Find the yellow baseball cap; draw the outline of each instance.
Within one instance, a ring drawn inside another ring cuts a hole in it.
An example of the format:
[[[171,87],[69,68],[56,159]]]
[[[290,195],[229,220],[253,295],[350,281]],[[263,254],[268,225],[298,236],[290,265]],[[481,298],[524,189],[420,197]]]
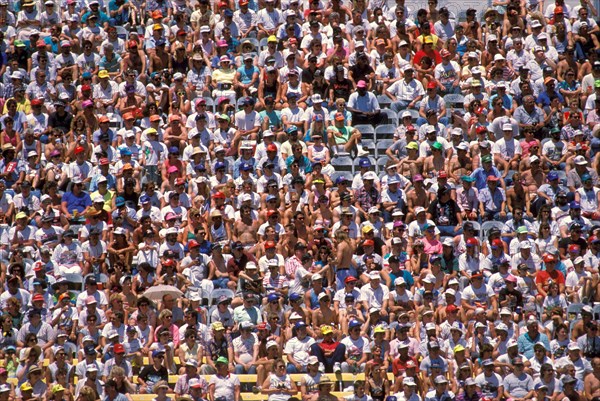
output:
[[[25,382],[20,386],[20,390],[23,391],[29,391],[33,390],[33,388],[29,382]]]
[[[417,150],[419,149],[419,145],[415,142],[411,142],[405,146],[407,147],[405,148],[410,149]]]
[[[333,333],[333,329],[332,327],[328,325],[325,325],[321,327],[321,333],[324,335],[328,334]]]
[[[277,37],[275,35],[271,35],[270,37],[269,35],[267,42],[273,42],[277,43],[278,41]]]
[[[218,331],[225,330],[225,328],[222,323],[223,322],[213,322],[211,326],[213,330]]]
[[[101,78],[109,78],[109,74],[107,70],[100,70],[98,74],[98,77]]]

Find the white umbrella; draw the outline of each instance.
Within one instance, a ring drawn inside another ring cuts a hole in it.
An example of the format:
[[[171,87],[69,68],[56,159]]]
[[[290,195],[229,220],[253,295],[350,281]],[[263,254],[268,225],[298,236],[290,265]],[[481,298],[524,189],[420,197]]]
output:
[[[173,286],[169,285],[157,285],[159,286],[154,286],[145,291],[143,296],[153,301],[162,301],[163,297],[168,294],[176,298],[183,297],[184,294],[177,288]]]

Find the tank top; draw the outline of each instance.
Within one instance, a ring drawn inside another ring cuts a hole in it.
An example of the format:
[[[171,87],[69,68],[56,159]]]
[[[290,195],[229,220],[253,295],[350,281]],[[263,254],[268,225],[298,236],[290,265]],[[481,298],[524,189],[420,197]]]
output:
[[[218,242],[227,240],[227,235],[224,224],[220,224],[222,225],[218,228],[215,228],[214,224],[210,226],[210,232],[213,239],[213,242]]]
[[[327,152],[327,148],[325,146],[315,147],[317,146],[312,146],[312,154],[314,159],[317,160],[324,160],[326,156]]]
[[[302,97],[302,93],[301,84],[299,83],[294,87],[288,81],[288,87],[287,94],[293,93],[298,95],[298,99]]]
[[[179,72],[183,74],[187,74],[189,67],[189,60],[187,56],[184,56],[183,60],[181,62],[177,61],[175,57],[171,57],[171,61],[173,70],[173,74]]]
[[[276,81],[272,84],[267,84],[265,80],[265,82],[263,88],[263,93],[264,97],[270,95],[274,97],[272,98],[276,98],[278,90],[279,83]]]
[[[385,394],[383,386],[383,384],[380,386],[376,386],[373,380],[371,379],[369,380],[370,388],[370,394],[374,401],[383,401],[384,399]]]
[[[18,135],[19,134],[15,132],[15,136],[11,137],[5,133],[4,134],[4,141],[5,143],[9,143],[16,147],[17,143],[16,142],[16,135]]]
[[[271,389],[276,388],[280,388],[291,389],[291,380],[290,376],[286,374],[282,377],[271,374],[269,378],[270,387]],[[290,399],[291,395],[287,394],[275,393],[270,393],[268,400],[271,401],[286,401]]]
[[[321,372],[317,372],[317,373],[314,377],[309,374],[305,374],[304,379],[306,387],[308,393],[314,393],[318,392],[318,385],[321,379]]]

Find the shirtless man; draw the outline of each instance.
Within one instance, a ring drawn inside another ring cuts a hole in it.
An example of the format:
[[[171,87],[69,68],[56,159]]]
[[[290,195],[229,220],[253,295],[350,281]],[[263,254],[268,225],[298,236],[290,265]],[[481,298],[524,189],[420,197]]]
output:
[[[252,219],[251,207],[243,206],[240,211],[241,215],[241,219],[234,221],[233,232],[233,241],[238,241],[242,243],[245,249],[251,248],[250,253],[254,245],[258,243],[258,237],[257,233],[260,225],[259,221]]]
[[[135,70],[140,72],[138,79],[143,82],[145,82],[146,76],[145,77],[146,65],[146,58],[143,51],[139,50],[138,44],[134,40],[130,40],[127,47],[128,49],[127,53],[123,56],[122,63],[121,71]]]
[[[306,308],[302,307],[303,300],[301,295],[294,293],[289,295],[290,304],[291,308],[285,312],[284,316],[284,320],[289,323],[292,318],[292,313],[300,316],[301,320],[307,324],[310,330],[311,324],[312,313]]]
[[[538,158],[530,158],[530,169],[526,171],[522,172],[521,179],[524,183],[523,185],[530,195],[532,194],[536,194],[540,186],[546,182],[546,175],[542,169],[541,164]],[[513,176],[513,181],[516,181],[514,177]]]
[[[457,151],[457,154],[453,156],[448,165],[448,171],[451,179],[455,183],[459,183],[462,176],[469,175],[473,172],[473,162],[472,158],[468,155],[469,146],[465,143],[461,143],[456,147]]]
[[[169,54],[165,50],[166,41],[162,38],[156,41],[155,52],[150,53],[150,61],[149,72],[159,71],[159,72],[169,67]]]
[[[323,291],[319,296],[319,308],[318,308],[312,312],[312,323],[313,329],[316,335],[321,338],[323,337],[320,328],[323,325],[328,325],[333,327],[334,331],[334,338],[340,338],[338,329],[339,318],[334,309],[331,308],[331,304],[332,300],[330,295]]]
[[[515,173],[513,176],[514,185],[506,191],[507,205],[510,212],[513,213],[514,208],[519,207],[530,217],[532,216],[530,209],[530,193],[528,192],[520,173]]]
[[[408,213],[406,219],[406,223],[408,223],[415,219],[414,210],[417,207],[421,206],[427,210],[430,203],[430,199],[425,188],[424,187],[423,182],[424,180],[422,174],[417,174],[413,176],[413,187],[406,193]]]
[[[331,209],[333,209],[340,205],[342,195],[348,194],[350,196],[352,195],[351,190],[351,181],[347,180],[344,176],[337,178],[335,183],[337,186],[337,190],[331,192],[330,197],[330,201]]]
[[[430,156],[425,157],[423,165],[423,175],[429,177],[436,176],[438,171],[445,170],[446,164],[446,157],[443,152],[442,145],[438,143],[434,143],[431,148],[432,152]]]
[[[406,147],[408,155],[406,158],[402,159],[398,165],[398,173],[406,177],[411,177],[417,174],[421,174],[423,167],[423,158],[419,157],[419,148],[417,142],[410,142]]]
[[[596,357],[592,359],[591,364],[593,369],[592,374],[587,375],[584,380],[584,388],[587,400],[590,401],[594,398],[600,396],[600,358]]]
[[[575,51],[574,46],[568,45],[565,50],[565,51],[562,55],[565,57],[557,63],[556,77],[560,81],[565,81],[565,74],[567,70],[571,69],[575,72],[575,76],[578,77],[579,67],[578,63],[575,61],[574,56]]]

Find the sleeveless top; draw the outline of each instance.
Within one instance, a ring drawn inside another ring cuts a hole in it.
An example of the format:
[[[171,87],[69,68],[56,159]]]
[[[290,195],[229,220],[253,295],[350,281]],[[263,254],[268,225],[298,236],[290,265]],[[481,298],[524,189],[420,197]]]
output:
[[[279,83],[276,81],[272,84],[267,84],[266,80],[263,87],[263,94],[265,98],[268,94],[274,97],[272,98],[276,98],[278,90]]]
[[[298,83],[296,87],[293,87],[288,81],[288,87],[287,94],[288,94],[292,93],[297,94],[298,98],[301,98],[302,96],[302,90],[300,82]]]
[[[318,391],[318,385],[321,379],[321,372],[317,372],[317,373],[314,377],[309,374],[305,374],[304,379],[306,386],[307,392],[310,393],[317,393]]]
[[[210,226],[210,232],[213,239],[213,242],[218,242],[227,240],[227,234],[224,223],[219,228],[215,228],[214,224]]]
[[[189,67],[189,60],[187,56],[184,56],[183,60],[181,62],[177,61],[175,57],[171,57],[172,66],[173,72],[173,74],[179,72],[185,75],[188,71]]]
[[[280,388],[291,389],[291,378],[287,373],[282,377],[271,374],[269,377],[270,388]],[[292,395],[286,394],[277,393],[273,393],[268,396],[268,401],[286,401],[290,399]]]
[[[370,394],[374,401],[383,401],[385,396],[385,392],[383,386],[383,381],[381,386],[376,386],[373,380],[369,378],[370,390]]]

